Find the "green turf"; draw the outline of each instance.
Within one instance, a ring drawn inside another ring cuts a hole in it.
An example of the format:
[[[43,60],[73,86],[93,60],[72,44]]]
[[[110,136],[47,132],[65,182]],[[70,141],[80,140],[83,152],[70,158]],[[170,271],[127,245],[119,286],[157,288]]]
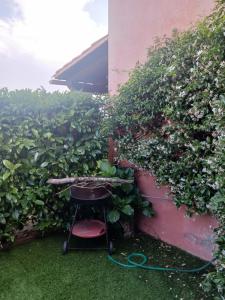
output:
[[[0,300],[52,300],[72,299],[77,300],[112,300],[110,299],[125,300],[143,300],[160,299],[164,300],[179,299],[188,300],[213,299],[213,295],[204,295],[199,286],[202,279],[202,275],[196,274],[187,274],[146,271],[144,270],[127,270],[111,264],[107,259],[106,252],[102,251],[71,252],[64,256],[61,253],[61,248],[64,236],[58,235],[34,241],[28,244],[16,247],[9,252],[0,252]],[[122,260],[127,253],[133,251],[144,251],[144,253],[149,255],[151,261],[156,264],[160,263],[162,266],[192,267],[201,265],[203,263],[194,257],[161,242],[141,235],[139,238],[128,241],[123,241],[119,243],[115,257]]]

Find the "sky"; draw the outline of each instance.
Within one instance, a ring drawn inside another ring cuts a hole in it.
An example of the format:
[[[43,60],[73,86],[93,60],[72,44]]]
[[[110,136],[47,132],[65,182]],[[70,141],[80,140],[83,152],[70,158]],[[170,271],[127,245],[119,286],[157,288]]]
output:
[[[42,87],[49,91],[67,89],[56,85],[50,85],[49,81],[56,70],[78,55],[98,39],[107,34],[107,0],[0,0],[0,88],[6,87],[11,90],[16,89],[28,88],[35,89]]]

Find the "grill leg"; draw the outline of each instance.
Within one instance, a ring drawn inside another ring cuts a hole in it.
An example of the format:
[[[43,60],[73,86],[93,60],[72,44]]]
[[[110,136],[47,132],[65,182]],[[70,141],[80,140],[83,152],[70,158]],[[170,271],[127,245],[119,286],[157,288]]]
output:
[[[103,206],[103,212],[104,220],[106,227],[106,237],[107,249],[109,246],[109,242],[108,227],[106,213],[106,208],[107,207]]]
[[[73,226],[75,225],[77,213],[79,208],[79,204],[76,205],[75,213],[73,217],[72,224],[71,224],[69,233],[67,241],[67,245],[69,246],[70,239],[72,234]]]

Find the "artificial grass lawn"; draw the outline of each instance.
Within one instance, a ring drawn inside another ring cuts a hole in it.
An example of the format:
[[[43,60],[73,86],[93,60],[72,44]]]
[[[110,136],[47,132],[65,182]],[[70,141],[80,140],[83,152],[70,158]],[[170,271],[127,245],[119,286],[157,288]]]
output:
[[[9,252],[0,252],[0,300],[32,300],[49,299],[60,300],[64,299],[85,300],[109,300],[114,299],[121,300],[125,299],[134,300],[152,300],[165,300],[177,299],[188,300],[213,299],[213,295],[204,295],[199,285],[202,279],[202,274],[188,274],[174,273],[140,270],[133,270],[123,269],[110,263],[107,259],[107,254],[105,250],[93,251],[72,251],[64,256],[61,253],[62,243],[64,239],[64,235],[55,235],[50,237],[33,241],[27,244],[16,247]],[[116,253],[114,257],[123,260],[126,254],[133,251],[142,251],[149,256],[151,262],[165,266],[192,267],[201,265],[203,262],[194,257],[154,239],[144,236],[139,236],[138,238],[127,241],[119,241]]]

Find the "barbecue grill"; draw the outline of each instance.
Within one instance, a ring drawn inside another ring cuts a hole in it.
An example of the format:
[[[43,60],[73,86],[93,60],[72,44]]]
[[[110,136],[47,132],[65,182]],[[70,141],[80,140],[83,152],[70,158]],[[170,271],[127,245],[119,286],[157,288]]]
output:
[[[63,254],[67,254],[69,250],[82,249],[106,249],[111,256],[113,249],[113,244],[109,237],[107,219],[106,215],[107,213],[107,209],[111,199],[111,195],[108,184],[104,184],[90,183],[82,186],[76,185],[72,185],[70,188],[70,200],[72,204],[74,211],[71,224],[69,228],[69,232],[67,240],[63,243]],[[104,248],[96,247],[92,248],[88,247],[82,248],[77,246],[73,247],[70,246],[71,238],[76,237],[83,239],[95,239],[99,238],[105,236],[105,241],[106,245]],[[82,208],[92,208],[96,209],[100,212],[101,218],[96,219],[87,214],[86,216],[78,213],[86,211]]]

